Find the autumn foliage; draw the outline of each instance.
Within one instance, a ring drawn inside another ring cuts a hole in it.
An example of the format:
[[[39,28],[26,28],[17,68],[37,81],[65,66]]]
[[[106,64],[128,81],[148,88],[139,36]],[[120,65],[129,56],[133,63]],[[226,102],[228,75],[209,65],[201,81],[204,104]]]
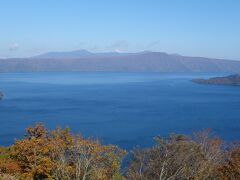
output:
[[[195,133],[191,136],[171,134],[166,140],[160,137],[156,137],[156,145],[150,148],[144,149],[136,149],[131,152],[131,160],[126,171],[126,178],[132,180],[153,180],[157,179],[162,180],[176,180],[180,179],[198,180],[210,179],[229,180],[236,180],[240,179],[240,148],[239,144],[235,144],[234,146],[225,144],[222,140],[217,137],[211,137],[210,131],[206,130],[201,132]]]
[[[125,179],[134,180],[153,180],[157,179],[164,180],[200,180],[205,179],[234,180],[240,179],[240,144],[237,142],[225,144],[220,138],[211,136],[211,134],[208,130],[196,133],[191,136],[172,134],[167,138],[155,137],[156,144],[149,148],[144,149],[136,148],[130,152],[127,158],[130,162],[122,169],[120,169],[122,159],[127,152],[113,145],[103,145],[97,140],[90,138],[84,138],[80,135],[73,135],[68,128],[63,129],[59,128],[49,131],[41,124],[36,124],[36,126],[26,128],[26,133],[24,138],[16,141],[12,146],[0,148],[0,180],[28,179],[32,179],[81,180],[121,180]]]
[[[0,157],[4,161],[0,167],[2,173],[13,175],[19,179],[57,179],[61,180],[68,179],[112,179],[116,176],[120,177],[120,168],[121,158],[126,152],[113,145],[101,145],[99,141],[91,139],[85,139],[79,135],[72,135],[68,128],[64,129],[58,128],[52,131],[47,131],[42,124],[37,124],[36,126],[27,128],[25,138],[18,140],[10,147],[1,151],[6,157]]]

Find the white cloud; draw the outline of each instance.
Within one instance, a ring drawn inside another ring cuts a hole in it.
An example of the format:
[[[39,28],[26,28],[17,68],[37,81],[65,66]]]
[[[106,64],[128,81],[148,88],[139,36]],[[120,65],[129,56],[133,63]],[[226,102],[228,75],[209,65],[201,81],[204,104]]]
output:
[[[12,51],[18,50],[20,46],[19,45],[18,43],[14,43],[9,46],[9,50]]]

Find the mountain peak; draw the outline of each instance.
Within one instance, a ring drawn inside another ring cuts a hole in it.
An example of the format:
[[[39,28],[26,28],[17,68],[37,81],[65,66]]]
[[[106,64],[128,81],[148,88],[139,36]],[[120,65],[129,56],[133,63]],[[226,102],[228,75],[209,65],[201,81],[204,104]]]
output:
[[[72,59],[81,58],[98,57],[111,57],[128,55],[132,54],[132,53],[116,52],[117,51],[113,52],[91,52],[84,49],[80,49],[80,50],[69,51],[63,52],[49,52],[35,56],[32,58],[43,59],[68,59],[66,58]]]
[[[82,49],[79,50],[77,50],[66,52],[49,52],[35,56],[32,58],[44,59],[48,59],[52,58],[53,59],[57,59],[62,58],[60,59],[69,58],[76,58],[90,56],[94,53],[92,53],[86,50]]]

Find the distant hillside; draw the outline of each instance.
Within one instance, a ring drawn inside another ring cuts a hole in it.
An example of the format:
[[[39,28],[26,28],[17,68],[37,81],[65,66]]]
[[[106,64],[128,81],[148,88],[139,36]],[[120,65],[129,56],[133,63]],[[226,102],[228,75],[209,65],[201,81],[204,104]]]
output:
[[[229,85],[240,86],[240,75],[236,74],[234,75],[233,75],[222,77],[216,77],[208,79],[194,79],[191,81],[201,84],[208,84],[223,85]]]
[[[86,50],[75,50],[77,51],[63,52],[50,52],[46,53],[36,56],[35,56],[31,58],[40,59],[67,59],[65,58],[72,59],[81,58],[98,57],[104,57],[115,56],[119,56],[130,55],[130,53],[126,53],[110,52],[96,53],[90,52]]]
[[[221,72],[240,73],[240,61],[226,60],[205,58],[201,57],[190,57],[177,55],[173,55],[165,53],[157,52],[124,53],[117,53],[113,52],[107,53],[93,53],[83,50],[78,51],[54,53],[47,53],[36,57],[28,58],[4,59],[0,60],[0,72],[20,72],[43,71],[121,71],[152,72]]]

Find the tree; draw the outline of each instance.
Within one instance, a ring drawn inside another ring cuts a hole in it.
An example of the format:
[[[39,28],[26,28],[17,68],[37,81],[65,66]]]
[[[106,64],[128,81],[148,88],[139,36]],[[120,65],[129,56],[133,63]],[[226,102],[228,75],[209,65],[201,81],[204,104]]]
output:
[[[210,178],[214,177],[215,171],[215,167],[220,164],[221,158],[221,146],[222,142],[217,138],[209,138],[209,134],[205,132],[197,133],[194,137],[179,135],[172,134],[166,139],[159,137],[155,137],[157,144],[151,148],[140,150],[142,149],[137,149],[132,152],[132,161],[130,161],[128,169],[126,174],[128,179],[137,179],[141,180],[154,179],[166,180],[177,179],[203,179]]]
[[[78,134],[72,135],[69,128],[59,128],[49,131],[41,124],[36,124],[36,126],[26,128],[26,133],[23,139],[16,140],[14,144],[8,147],[0,147],[0,180],[31,179],[84,180],[124,180],[125,178],[120,171],[121,161],[126,152],[114,145],[102,145],[99,140],[91,138],[85,138]],[[130,161],[126,169],[125,175],[128,180],[151,180],[160,179],[158,180],[199,179],[236,180],[240,179],[240,142],[228,143],[224,143],[220,138],[211,136],[210,130],[206,130],[195,133],[191,136],[172,134],[167,138],[155,137],[156,144],[149,148],[143,149],[137,148],[132,151],[130,155]]]
[[[63,129],[59,128],[48,132],[42,124],[37,124],[36,126],[27,128],[25,138],[16,141],[13,146],[10,147],[10,157],[19,164],[22,177],[28,179],[83,179],[112,179],[120,170],[121,159],[126,152],[113,145],[102,145],[99,141],[92,139],[85,139],[80,135],[72,135],[68,128]]]
[[[225,152],[224,156],[224,160],[225,160],[222,164],[218,169],[218,173],[219,179],[227,180],[229,179],[233,180],[237,180],[240,179],[240,146],[239,142],[231,144],[231,145],[228,151]]]
[[[5,174],[5,177],[7,174],[20,173],[21,168],[20,170],[20,168],[19,163],[10,157],[10,148],[8,147],[0,147],[0,175],[3,174],[1,175]]]

